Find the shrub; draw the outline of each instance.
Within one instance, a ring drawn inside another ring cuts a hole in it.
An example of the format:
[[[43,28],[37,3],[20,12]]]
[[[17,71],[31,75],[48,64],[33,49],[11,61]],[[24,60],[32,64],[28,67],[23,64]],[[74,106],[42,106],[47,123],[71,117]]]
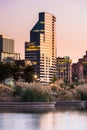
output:
[[[37,101],[37,96],[35,90],[28,88],[26,88],[26,89],[22,91],[21,97],[21,101],[26,102],[30,102]]]
[[[15,89],[13,90],[15,90],[14,93],[16,95],[20,97],[20,101],[27,102],[46,102],[50,100],[50,87],[44,86],[42,84],[38,83],[21,83],[20,85],[20,82],[18,86],[18,82],[16,85],[17,85]]]
[[[87,100],[87,84],[83,84],[85,85],[80,85],[76,88],[78,93],[80,94],[81,100]]]
[[[58,86],[54,85],[52,86],[51,87],[51,91],[56,92],[57,91],[57,87]]]
[[[72,89],[74,89],[74,84],[70,84],[69,87]]]
[[[49,94],[46,92],[39,92],[37,89],[27,88],[23,90],[21,96],[21,101],[26,102],[45,102],[49,101]]]
[[[22,87],[19,86],[17,85],[14,87],[13,96],[20,96],[22,92]]]

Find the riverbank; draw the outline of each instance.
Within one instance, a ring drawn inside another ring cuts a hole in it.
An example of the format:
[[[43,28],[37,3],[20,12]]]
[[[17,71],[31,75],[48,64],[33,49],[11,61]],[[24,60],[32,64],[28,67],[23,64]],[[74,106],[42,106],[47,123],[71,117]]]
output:
[[[33,110],[38,109],[53,109],[61,107],[65,108],[68,107],[72,107],[83,108],[83,109],[87,108],[87,101],[59,101],[57,102],[0,102],[0,111],[3,110],[26,110],[35,109]]]
[[[0,112],[36,112],[34,111],[42,112],[51,110],[55,109],[55,103],[53,102],[46,102],[48,103],[44,102],[0,102]]]
[[[84,107],[86,107],[86,103],[87,101],[58,101],[57,103],[56,101],[55,107],[61,106],[65,106],[63,107],[67,106],[71,107],[69,106],[73,107],[71,106],[80,107],[86,108]]]

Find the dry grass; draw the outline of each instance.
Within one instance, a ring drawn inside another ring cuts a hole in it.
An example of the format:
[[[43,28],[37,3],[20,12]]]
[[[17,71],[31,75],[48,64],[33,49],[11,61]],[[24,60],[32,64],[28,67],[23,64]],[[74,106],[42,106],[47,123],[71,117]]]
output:
[[[16,84],[14,85],[21,87],[23,88],[21,89],[25,89],[28,88],[36,90],[41,93],[44,93],[45,92],[51,95],[51,99],[52,101],[67,100],[82,100],[82,98],[87,100],[87,84],[77,85],[79,86],[74,86],[74,88],[69,88],[69,86],[63,87],[61,87],[58,83],[54,84],[52,84],[45,86],[40,83],[35,82],[33,83],[20,82],[16,82]],[[17,98],[13,96],[14,89],[3,84],[0,84],[0,102],[3,102],[1,101],[6,102],[17,101]]]
[[[16,85],[22,87],[23,89],[27,88],[36,89],[39,91],[37,92],[46,92],[50,93],[51,92],[51,88],[48,84],[48,86],[45,86],[38,82],[31,83],[21,82],[16,82]]]
[[[13,95],[13,89],[3,84],[0,84],[0,102],[3,102],[1,101],[5,102],[9,102],[14,100]]]

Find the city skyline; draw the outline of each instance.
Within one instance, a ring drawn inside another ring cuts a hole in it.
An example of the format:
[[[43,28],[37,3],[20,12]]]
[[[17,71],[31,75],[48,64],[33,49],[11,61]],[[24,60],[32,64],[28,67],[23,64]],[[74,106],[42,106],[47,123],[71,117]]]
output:
[[[0,34],[10,36],[14,38],[15,42],[15,51],[18,52],[22,53],[21,55],[23,59],[24,57],[24,42],[28,40],[29,38],[29,33],[37,18],[39,12],[48,12],[54,15],[57,19],[56,22],[57,20],[56,26],[57,24],[57,56],[62,56],[60,57],[66,56],[70,56],[70,58],[74,61],[72,62],[77,62],[77,60],[83,56],[86,50],[87,46],[87,40],[86,36],[87,32],[87,1],[85,0],[57,0],[49,2],[49,0],[43,0],[45,1],[37,0],[36,2],[33,0],[32,1],[26,0],[25,1],[21,0],[17,1],[19,0],[11,1],[13,0],[2,0],[4,1],[0,1],[0,10],[1,8],[0,15]]]

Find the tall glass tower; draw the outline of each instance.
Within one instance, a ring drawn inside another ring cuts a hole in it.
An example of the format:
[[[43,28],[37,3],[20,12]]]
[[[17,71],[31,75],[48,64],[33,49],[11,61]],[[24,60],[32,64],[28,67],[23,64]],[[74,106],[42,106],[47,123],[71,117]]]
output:
[[[47,84],[51,82],[52,80],[52,79],[56,73],[56,19],[54,15],[53,17],[53,15],[46,12],[42,12],[40,13],[39,14],[39,19],[37,23],[35,25],[30,32],[30,43],[26,42],[25,45],[25,59],[27,59],[31,60],[40,81],[41,82],[44,84]]]

